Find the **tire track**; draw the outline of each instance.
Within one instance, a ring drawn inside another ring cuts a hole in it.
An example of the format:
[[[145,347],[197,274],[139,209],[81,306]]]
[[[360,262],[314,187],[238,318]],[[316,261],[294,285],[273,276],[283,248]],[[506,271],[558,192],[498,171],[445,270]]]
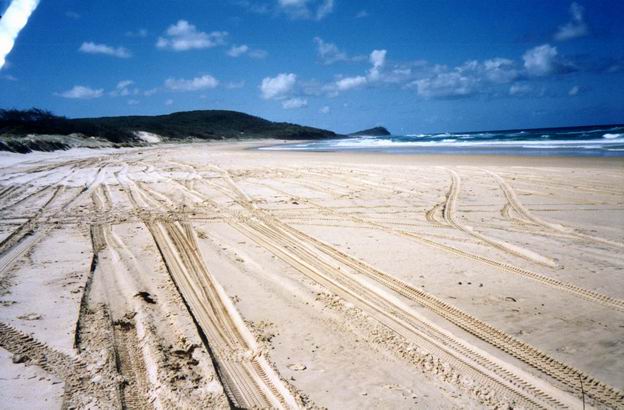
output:
[[[441,300],[430,294],[373,267],[323,242],[274,219],[275,223],[288,232],[304,241],[311,243],[327,255],[374,280],[384,286],[417,303],[477,337],[485,341],[562,383],[574,391],[579,396],[584,393],[602,403],[612,407],[618,407],[624,405],[624,394],[584,373],[553,358],[527,343],[519,340]],[[583,379],[583,391],[578,381]]]
[[[321,210],[334,215],[381,230],[393,235],[402,236],[439,250],[458,256],[470,259],[493,267],[506,272],[516,274],[533,280],[543,285],[549,286],[569,293],[589,301],[609,307],[624,313],[624,300],[605,295],[591,290],[585,289],[570,283],[561,281],[551,277],[506,263],[498,261],[429,239],[419,234],[412,232],[378,223],[373,221],[341,212],[332,208],[326,207],[320,204],[305,198],[294,195],[274,187],[270,187],[275,191],[295,198],[300,202],[314,206]]]
[[[532,213],[522,204],[514,190],[501,176],[488,170],[483,170],[494,178],[498,183],[506,198],[507,202],[506,207],[510,207],[517,215],[525,221],[549,230],[568,235],[574,236],[578,238],[597,242],[620,248],[624,248],[624,244],[602,238],[581,233],[572,228],[569,228],[559,224],[549,222],[542,219]]]
[[[572,402],[563,394],[555,394],[544,386],[542,382],[492,357],[486,353],[469,345],[433,324],[396,299],[390,298],[382,292],[344,274],[341,270],[325,262],[314,253],[309,251],[305,243],[291,240],[288,236],[264,223],[254,222],[250,219],[243,223],[233,223],[233,226],[246,236],[327,289],[359,307],[398,333],[445,360],[468,376],[498,393],[502,397],[510,397],[516,402],[528,408],[542,407],[563,408],[570,406]]]
[[[299,408],[298,402],[271,366],[226,293],[207,268],[198,248],[194,231],[188,223],[170,222],[162,220],[155,220],[146,222],[168,270],[177,288],[206,338],[224,387],[235,407],[254,408]],[[129,189],[128,195],[136,205],[142,202],[146,207],[150,203],[157,208],[161,207],[146,190],[147,186],[141,186],[129,180],[125,181]]]
[[[287,249],[300,249],[307,244],[311,244],[331,258],[347,266],[357,273],[363,274],[388,288],[417,303],[463,329],[560,382],[573,390],[579,396],[586,393],[600,403],[613,407],[624,406],[624,393],[616,390],[612,387],[593,378],[579,370],[565,364],[540,351],[527,343],[521,341],[490,325],[431,295],[344,253],[329,245],[285,224],[271,216],[250,206],[254,213],[265,225],[274,227],[301,241],[293,244]],[[239,192],[237,197],[242,198]],[[583,386],[578,382],[582,380]]]
[[[554,260],[543,256],[535,252],[500,240],[491,238],[476,231],[471,227],[462,224],[455,219],[457,201],[461,187],[461,179],[458,173],[453,170],[449,169],[447,170],[451,175],[451,184],[443,210],[443,217],[447,224],[484,242],[495,248],[533,262],[555,268],[558,266]]]
[[[155,222],[148,225],[170,273],[182,295],[207,338],[228,392],[233,402],[239,407],[251,408],[256,407],[297,408],[298,404],[268,363],[264,355],[259,349],[254,338],[224,291],[208,271],[203,262],[203,258],[199,255],[195,239],[190,242],[186,231],[177,223]]]

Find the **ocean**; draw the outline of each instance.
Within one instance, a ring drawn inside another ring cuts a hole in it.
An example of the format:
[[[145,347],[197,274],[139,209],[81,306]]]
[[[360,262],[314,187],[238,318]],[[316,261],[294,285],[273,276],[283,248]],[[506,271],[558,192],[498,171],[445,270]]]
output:
[[[547,156],[579,156],[620,157],[624,156],[624,125],[593,126],[493,131],[399,135],[385,136],[362,136],[331,139],[302,143],[287,143],[260,148],[264,150],[327,151],[334,152],[347,151],[380,152],[398,154],[477,154]]]

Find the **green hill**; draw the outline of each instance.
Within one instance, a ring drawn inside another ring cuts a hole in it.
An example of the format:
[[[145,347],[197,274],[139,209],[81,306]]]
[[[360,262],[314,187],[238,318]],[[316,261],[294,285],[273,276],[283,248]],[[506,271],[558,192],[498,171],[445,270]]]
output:
[[[36,135],[72,136],[75,142],[76,138],[93,137],[109,142],[116,146],[136,145],[144,143],[135,133],[141,131],[157,134],[167,140],[180,140],[188,138],[195,138],[209,140],[265,138],[288,139],[318,139],[336,137],[334,132],[290,123],[274,122],[258,117],[235,111],[215,110],[192,111],[153,116],[128,116],[72,119],[54,115],[50,112],[38,109],[29,110],[0,110],[0,150],[22,151],[27,152],[38,149]],[[59,149],[48,143],[41,146],[41,150]],[[59,142],[61,149],[63,144]]]
[[[372,128],[356,132],[349,134],[349,136],[387,136],[392,134],[385,128],[383,127],[375,127],[373,128]]]
[[[272,122],[262,118],[235,111],[215,110],[198,111],[179,112],[166,115],[150,116],[133,116],[90,118],[73,120],[79,124],[97,124],[104,127],[111,127],[126,131],[145,131],[157,134],[170,139],[178,139],[192,137],[203,139],[257,138],[300,139],[314,139],[336,137],[334,132],[295,124]]]

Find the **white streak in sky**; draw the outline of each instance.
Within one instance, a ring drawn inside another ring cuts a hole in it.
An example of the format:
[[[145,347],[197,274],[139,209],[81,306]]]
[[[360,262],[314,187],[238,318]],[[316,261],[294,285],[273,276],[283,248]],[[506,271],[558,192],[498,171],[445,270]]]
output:
[[[39,0],[13,0],[0,20],[0,70],[5,65],[6,57],[10,52],[20,31],[24,28],[33,12],[39,4]]]

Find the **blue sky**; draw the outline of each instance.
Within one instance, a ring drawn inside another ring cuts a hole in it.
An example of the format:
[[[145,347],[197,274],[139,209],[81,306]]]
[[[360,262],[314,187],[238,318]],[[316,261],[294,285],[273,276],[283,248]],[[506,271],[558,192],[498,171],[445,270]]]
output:
[[[391,0],[383,1],[349,0],[114,0],[14,0],[38,5],[17,38],[0,71],[0,108],[39,106],[70,117],[165,113],[196,109],[232,109],[279,121],[289,121],[346,132],[383,124],[396,133],[501,129],[624,122],[624,1],[445,1]],[[0,55],[3,44],[2,24],[10,26],[6,19],[0,22]],[[0,0],[0,9],[5,15],[10,0]]]

